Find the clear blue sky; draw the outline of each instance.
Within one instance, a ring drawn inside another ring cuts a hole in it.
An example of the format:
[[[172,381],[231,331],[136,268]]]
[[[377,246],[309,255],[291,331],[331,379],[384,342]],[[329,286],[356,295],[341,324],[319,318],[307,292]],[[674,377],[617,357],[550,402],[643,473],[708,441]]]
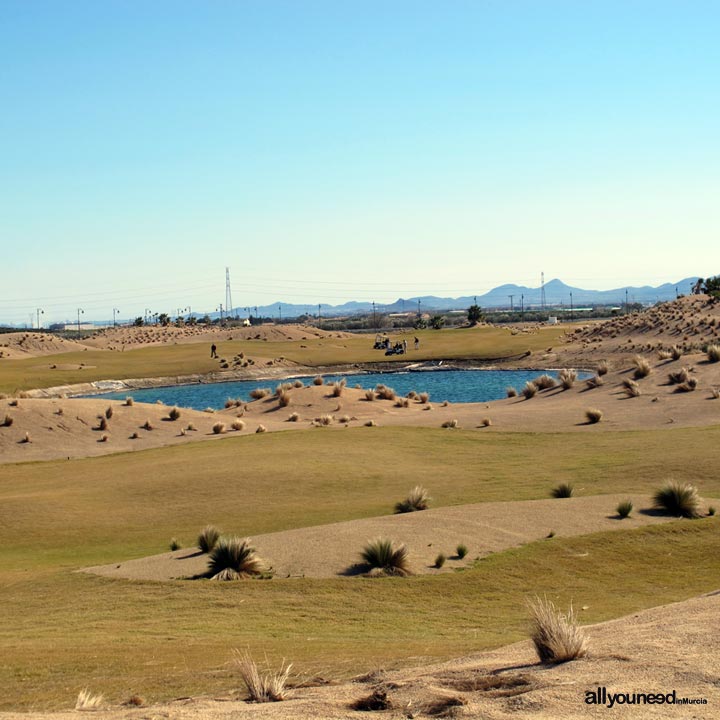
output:
[[[124,317],[187,306],[212,311],[224,298],[225,267],[230,266],[235,306],[283,301],[332,304],[351,299],[390,302],[401,296],[479,294],[505,281],[538,286],[541,272],[581,287],[605,289],[626,284],[653,284],[720,272],[720,5],[716,2],[462,1],[151,0],[0,0],[0,321],[25,322],[37,306],[45,310],[44,322],[74,318],[80,306],[88,317],[107,318],[116,306]]]

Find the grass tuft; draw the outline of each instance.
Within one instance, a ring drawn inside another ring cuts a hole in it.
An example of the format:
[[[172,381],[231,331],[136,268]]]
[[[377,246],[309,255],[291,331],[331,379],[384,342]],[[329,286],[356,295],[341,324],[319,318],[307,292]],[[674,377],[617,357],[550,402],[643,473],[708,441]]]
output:
[[[458,427],[458,423],[457,419],[451,419],[442,423],[441,427],[444,428],[456,428]]]
[[[537,393],[538,389],[536,385],[532,382],[528,380],[523,388],[522,393],[526,400],[533,398]]]
[[[720,361],[720,346],[716,345],[709,345],[706,352],[707,356],[709,362],[714,363]]]
[[[606,360],[602,360],[597,363],[596,370],[597,375],[600,376],[606,375],[608,372],[608,364]]]
[[[233,421],[231,425],[231,428],[235,431],[240,431],[244,430],[245,426],[245,422],[242,420],[238,419],[234,421]]]
[[[636,355],[633,361],[635,366],[633,374],[633,378],[637,380],[647,377],[651,372],[651,367],[649,361],[641,356]]]
[[[623,381],[623,387],[626,393],[630,397],[639,397],[641,394],[641,389],[636,381],[628,378]]]
[[[572,497],[574,489],[573,485],[571,483],[563,482],[558,485],[551,490],[551,497],[560,499],[563,498],[568,498]]]
[[[558,375],[558,379],[563,389],[566,390],[572,388],[577,378],[577,374],[576,370],[571,368],[561,369]]]
[[[547,374],[544,374],[539,376],[533,380],[533,384],[540,390],[550,389],[555,387],[557,385],[557,381],[551,376]]]
[[[418,399],[420,403],[424,404],[428,403],[430,396],[428,392],[422,392],[417,395],[417,399]]]
[[[215,434],[221,434],[225,433],[226,429],[225,423],[221,422],[216,422],[212,427],[212,432]]]
[[[313,380],[313,384],[317,386],[320,386],[324,384],[324,380],[322,376],[316,376]]]
[[[124,403],[125,406],[133,406],[134,402],[134,400],[132,396],[127,396]]]
[[[680,384],[676,387],[675,392],[691,392],[695,390],[698,386],[698,382],[697,378],[693,377],[689,377],[686,381]]]
[[[200,533],[198,537],[197,544],[200,549],[203,553],[209,553],[216,546],[221,534],[217,527],[208,524]]]
[[[594,408],[589,408],[585,411],[585,415],[588,423],[593,424],[599,423],[603,417],[603,413],[601,410]]]
[[[552,602],[546,598],[542,599],[537,597],[527,603],[531,614],[531,638],[541,663],[556,664],[573,660],[585,656],[587,652],[587,642],[584,631],[578,625],[572,606],[566,614],[560,612]]]
[[[379,538],[367,543],[361,553],[362,560],[371,570],[375,570],[382,574],[392,576],[406,576],[411,574],[408,562],[408,551],[404,544],[396,546],[388,539]]]
[[[1,425],[4,427],[9,427],[13,425],[14,420],[12,416],[8,414],[6,414],[3,421]]]
[[[98,709],[102,705],[103,699],[103,695],[101,694],[93,695],[88,688],[85,688],[78,693],[74,710],[79,711],[93,711]]]
[[[259,671],[257,664],[247,650],[241,652],[236,650],[235,664],[248,690],[248,699],[252,702],[261,703],[281,701],[285,699],[286,686],[293,663],[287,664],[283,660],[278,671],[268,671],[263,674]]]
[[[417,484],[409,493],[406,499],[400,502],[395,505],[395,513],[405,513],[426,510],[431,499],[427,490],[423,487]]]
[[[445,554],[441,552],[436,557],[434,562],[434,566],[437,570],[443,567],[447,559]]]
[[[249,395],[252,399],[257,400],[262,399],[270,395],[270,390],[267,388],[255,388],[250,391]]]
[[[461,543],[456,546],[456,554],[459,559],[464,559],[468,552],[468,548],[465,544]]]
[[[243,579],[262,573],[262,563],[251,546],[248,538],[242,539],[235,536],[226,538],[222,536],[209,554],[207,575],[212,579],[225,581]]]
[[[700,499],[696,487],[688,482],[682,483],[675,481],[670,481],[653,495],[655,507],[665,511],[673,516],[689,518],[696,518],[700,517]]]
[[[290,422],[298,422],[300,418],[300,417],[299,413],[295,412],[293,412],[288,418],[289,423]]]
[[[633,509],[633,504],[630,500],[626,500],[619,503],[616,509],[618,516],[622,519],[628,518]]]
[[[256,429],[256,434],[263,433],[267,432],[267,428],[263,425],[261,423]]]
[[[174,421],[178,420],[181,416],[181,412],[179,408],[178,407],[174,407],[169,410],[168,416],[169,420]]]
[[[510,386],[506,388],[506,395],[508,398],[517,397],[518,394],[516,389],[515,388]]]

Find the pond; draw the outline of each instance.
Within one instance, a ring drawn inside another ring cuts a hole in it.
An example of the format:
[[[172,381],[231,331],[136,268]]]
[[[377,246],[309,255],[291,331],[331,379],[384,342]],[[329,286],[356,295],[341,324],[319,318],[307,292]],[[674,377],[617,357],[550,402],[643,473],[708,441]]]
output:
[[[554,377],[558,377],[555,371],[525,370],[434,370],[375,373],[324,375],[325,382],[328,383],[345,378],[349,387],[358,385],[364,389],[374,388],[378,384],[390,385],[400,396],[412,391],[429,393],[431,400],[437,402],[485,402],[506,397],[506,389],[511,386],[520,391],[526,382],[545,372]],[[136,401],[150,403],[160,401],[165,404],[202,410],[208,408],[221,409],[229,398],[239,398],[245,401],[250,400],[250,392],[256,388],[269,388],[273,390],[283,379],[270,380],[234,381],[229,382],[182,385],[107,393],[101,396],[111,399],[123,399],[131,394]],[[304,384],[311,384],[314,376],[302,376]],[[578,372],[578,379],[589,377],[590,373]]]

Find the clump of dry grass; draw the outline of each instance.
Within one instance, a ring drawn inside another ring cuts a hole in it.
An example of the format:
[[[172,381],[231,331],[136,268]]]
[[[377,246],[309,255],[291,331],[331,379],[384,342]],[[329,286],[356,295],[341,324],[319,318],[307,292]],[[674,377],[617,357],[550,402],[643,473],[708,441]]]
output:
[[[281,701],[285,699],[287,681],[292,667],[292,663],[286,665],[284,659],[277,671],[268,670],[262,675],[257,664],[247,650],[241,652],[236,650],[235,664],[247,688],[250,701],[260,703]]]
[[[290,403],[290,394],[287,390],[283,390],[277,395],[280,408],[281,407],[287,407]]]
[[[105,412],[105,416],[107,420],[110,420],[113,416],[113,408],[110,406],[106,408]]]
[[[14,419],[11,415],[7,414],[6,414],[3,421],[2,426],[5,427],[9,427],[13,425]]]
[[[623,381],[623,387],[626,393],[630,397],[639,397],[641,394],[641,390],[637,382],[634,380],[628,378]]]
[[[488,427],[492,425],[492,420],[488,417],[486,417],[481,419],[480,424],[483,427]]]
[[[453,429],[458,427],[458,423],[457,419],[452,419],[446,421],[442,423],[441,427],[444,428],[449,428]]]
[[[270,395],[270,390],[267,388],[255,388],[249,392],[249,396],[253,399],[257,400],[262,399]]]
[[[437,555],[435,559],[434,566],[437,570],[443,567],[447,559],[445,554],[441,552]]]
[[[653,500],[656,508],[664,510],[674,516],[690,518],[696,518],[700,517],[700,498],[696,487],[688,482],[682,483],[675,481],[670,481],[653,495]]]
[[[289,423],[290,422],[298,422],[300,418],[300,416],[297,412],[293,412],[288,418]]]
[[[244,579],[261,574],[263,567],[262,563],[251,546],[249,538],[242,539],[236,536],[219,538],[216,544],[209,554],[207,575],[212,579],[226,581]]]
[[[88,688],[84,688],[79,693],[76,700],[75,709],[77,711],[94,711],[101,707],[103,700],[103,695],[99,694],[95,695],[90,692]]]
[[[678,360],[683,354],[683,349],[676,345],[671,348],[671,355],[673,360]]]
[[[720,346],[716,345],[709,345],[706,351],[707,357],[709,362],[714,363],[720,361]]]
[[[338,422],[342,424],[347,424],[351,421],[351,417],[348,415],[344,415],[339,418]]]
[[[599,423],[603,417],[603,413],[601,410],[594,408],[589,408],[585,411],[585,415],[588,423],[593,424]]]
[[[635,366],[633,374],[633,379],[638,380],[647,377],[652,371],[649,361],[641,356],[636,355],[633,360]]]
[[[682,383],[677,386],[675,392],[691,392],[695,390],[698,386],[698,382],[697,378],[693,377],[689,377],[686,381]]]
[[[572,388],[577,378],[577,373],[575,369],[569,368],[563,368],[558,374],[558,379],[563,389],[566,390]]]
[[[672,353],[670,350],[660,349],[657,354],[659,360],[668,360],[672,358]]]
[[[424,404],[428,403],[429,399],[429,393],[425,392],[422,392],[417,395],[417,399],[418,399],[420,403]]]
[[[377,425],[377,423],[372,419],[369,420],[364,423],[365,428],[366,427],[376,427]]]
[[[203,528],[198,537],[197,544],[200,550],[204,553],[209,553],[215,546],[220,538],[221,534],[218,528],[212,525],[208,525]]]
[[[719,399],[720,397],[720,388],[718,387],[712,387],[711,390],[711,398],[714,399]]]
[[[584,631],[578,625],[572,606],[566,614],[559,611],[551,600],[537,597],[527,603],[531,614],[531,637],[538,656],[541,662],[554,664],[570,661],[585,656],[587,652],[587,642]]]
[[[687,381],[690,377],[689,370],[685,367],[681,367],[678,371],[670,372],[668,375],[668,382],[671,384],[679,384]]]
[[[324,378],[321,376],[316,376],[313,380],[313,384],[317,386],[320,386],[324,384]]]
[[[125,406],[133,406],[134,402],[134,400],[132,396],[127,396],[124,403]]]
[[[170,421],[175,421],[179,419],[181,415],[181,412],[179,408],[175,406],[175,407],[171,408],[169,412],[168,413],[168,417]]]
[[[99,442],[106,442],[109,440],[109,436],[107,434],[103,434],[99,439]]]
[[[547,374],[544,374],[539,376],[532,381],[535,386],[540,390],[550,389],[555,387],[557,383],[554,378]]]
[[[394,389],[379,383],[376,387],[377,397],[382,400],[387,400],[391,401],[396,399],[396,393]]]
[[[242,420],[238,419],[234,421],[233,421],[231,425],[231,428],[235,431],[242,431],[245,427],[245,422]]]
[[[276,386],[275,393],[276,396],[279,397],[284,393],[286,393],[292,388],[292,384],[285,382],[286,383],[281,383]]]
[[[187,431],[196,431],[196,426],[192,423],[188,423],[187,427],[186,428]]]
[[[149,419],[148,418],[142,426],[141,426],[143,430],[150,431],[154,429],[154,427]]]
[[[264,425],[260,424],[256,429],[256,434],[263,433],[264,433],[268,430],[267,429]]]
[[[19,403],[17,399],[11,399],[10,401],[9,399],[8,405],[11,407],[19,407]]]
[[[365,400],[368,401],[374,401],[376,398],[375,393],[373,390],[369,389],[365,391]]]
[[[29,432],[26,432],[24,436],[20,441],[22,443],[30,443],[32,442],[31,439]]]
[[[628,499],[619,503],[616,509],[618,516],[622,519],[628,518],[633,509],[633,503]]]
[[[508,398],[517,397],[518,394],[516,389],[513,387],[507,387],[506,390],[506,395]]]
[[[334,420],[334,416],[330,414],[325,414],[315,418],[315,422],[319,425],[324,426],[328,426],[332,424]]]
[[[293,384],[293,387],[297,389],[302,388],[304,387],[304,383],[300,379],[296,379]]]
[[[573,494],[574,488],[572,484],[566,482],[562,482],[550,491],[553,498],[570,498]]]
[[[216,422],[212,427],[212,432],[217,435],[217,434],[221,434],[225,433],[226,429],[225,423],[221,422]]]
[[[411,574],[409,567],[408,552],[407,547],[403,544],[395,546],[391,540],[379,538],[368,542],[361,552],[361,557],[363,561],[369,568],[372,574],[395,576],[406,576]]]
[[[526,400],[533,398],[537,393],[538,389],[536,385],[532,382],[528,380],[523,388],[522,393]]]
[[[129,437],[129,439],[139,439],[139,435],[137,432],[133,432]]]
[[[340,397],[342,394],[346,385],[346,380],[342,380],[338,381],[332,383],[332,393],[331,393],[333,397]]]
[[[410,402],[408,398],[398,398],[395,403],[395,407],[402,408],[408,408],[409,406],[409,402]]]
[[[424,487],[417,484],[409,493],[406,499],[395,504],[395,513],[405,513],[426,510],[428,507],[430,499],[428,492]]]
[[[585,381],[588,388],[595,388],[603,385],[605,380],[599,375],[595,375]]]
[[[600,360],[596,366],[596,371],[597,375],[602,376],[608,374],[608,364],[606,360]]]
[[[213,414],[215,413],[215,409],[211,407],[206,407],[203,411],[204,413]]]

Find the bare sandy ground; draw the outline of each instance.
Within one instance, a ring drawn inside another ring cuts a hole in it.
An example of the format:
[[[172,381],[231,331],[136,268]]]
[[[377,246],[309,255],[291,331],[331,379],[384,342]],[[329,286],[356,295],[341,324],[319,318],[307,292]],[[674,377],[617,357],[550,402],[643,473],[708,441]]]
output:
[[[295,667],[293,681],[301,686],[289,690],[286,701],[261,705],[245,703],[241,680],[222,698],[182,698],[170,703],[132,708],[107,706],[89,716],[112,720],[214,720],[254,718],[273,720],[347,719],[374,716],[393,718],[455,717],[488,720],[515,720],[522,717],[538,720],[567,720],[616,717],[637,720],[667,717],[700,720],[710,720],[720,715],[720,679],[717,662],[720,655],[720,591],[687,601],[655,608],[586,628],[590,653],[583,659],[555,666],[540,665],[529,640],[436,665],[392,671],[382,670],[353,682],[334,683],[330,667],[322,679],[303,676],[303,668]],[[617,705],[613,708],[586,704],[586,693],[595,691],[602,686],[609,693],[676,693],[676,698],[703,699],[707,704],[687,705]],[[0,713],[0,720],[68,720],[79,717],[77,711],[56,713]],[[386,695],[390,709],[370,715],[351,707],[376,692]]]
[[[359,553],[369,539],[383,537],[407,545],[412,571],[417,574],[447,572],[470,565],[474,559],[547,537],[551,530],[557,536],[576,536],[604,530],[624,530],[667,521],[673,518],[641,512],[653,507],[650,496],[635,495],[630,497],[636,510],[630,518],[620,521],[615,513],[616,505],[628,495],[611,495],[527,501],[482,503],[426,510],[418,512],[369,518],[259,535],[251,539],[259,555],[278,577],[330,577],[361,572]],[[105,576],[141,580],[168,580],[192,577],[207,570],[207,557],[195,547],[119,563],[87,568],[86,571]],[[441,571],[433,567],[436,556],[442,551],[449,559]],[[469,552],[463,561],[455,556],[455,549],[460,542],[466,544]]]

